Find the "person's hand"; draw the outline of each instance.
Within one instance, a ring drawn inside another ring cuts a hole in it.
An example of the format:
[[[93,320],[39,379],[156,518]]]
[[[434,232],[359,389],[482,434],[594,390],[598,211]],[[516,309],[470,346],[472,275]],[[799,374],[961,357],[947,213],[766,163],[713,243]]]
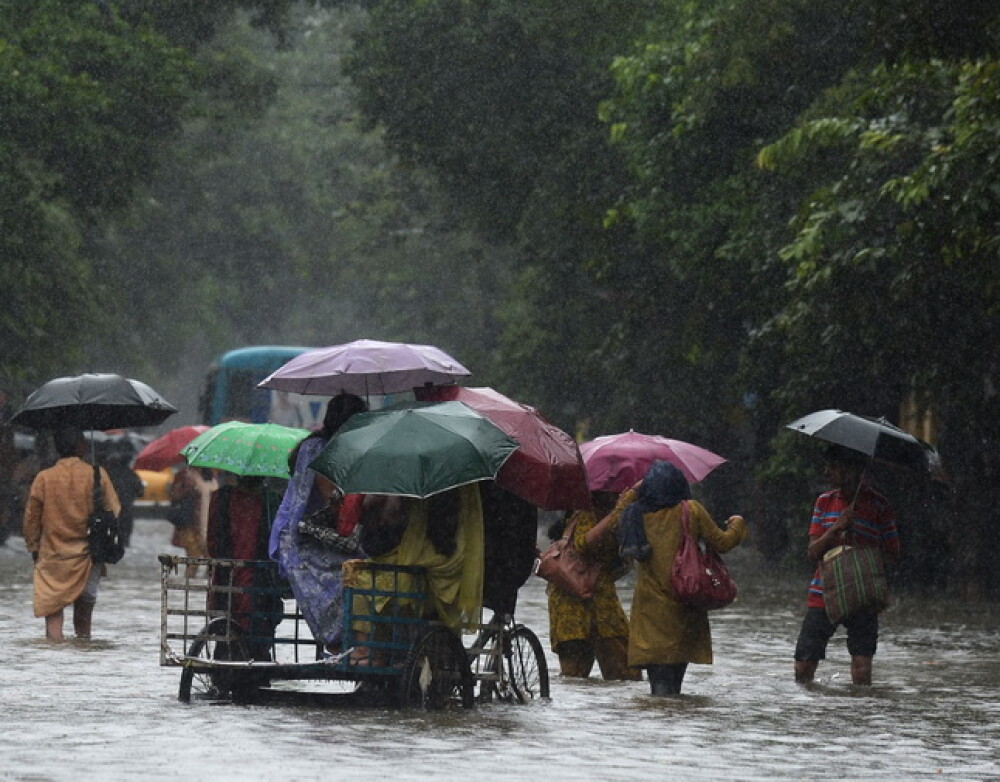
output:
[[[849,507],[842,511],[837,521],[832,525],[831,530],[838,532],[846,531],[850,529],[853,523],[853,509]]]
[[[727,525],[731,524],[735,521],[746,522],[743,516],[733,514],[729,517],[727,521]]]

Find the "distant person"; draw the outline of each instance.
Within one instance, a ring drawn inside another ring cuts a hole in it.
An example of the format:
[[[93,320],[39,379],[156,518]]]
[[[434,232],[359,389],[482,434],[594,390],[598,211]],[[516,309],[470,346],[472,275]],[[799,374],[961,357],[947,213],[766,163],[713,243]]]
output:
[[[38,473],[31,486],[24,514],[23,531],[26,547],[33,557],[34,615],[45,618],[46,638],[63,641],[64,607],[73,605],[73,621],[76,637],[84,639],[91,637],[92,615],[104,566],[95,566],[91,559],[88,542],[88,521],[93,504],[94,467],[83,460],[86,442],[80,429],[60,429],[53,434],[53,442],[58,458],[53,466]],[[119,501],[108,474],[99,468],[104,507],[117,515],[120,510]]]
[[[144,487],[143,482],[136,472],[130,467],[128,456],[114,455],[107,460],[104,466],[115,488],[121,507],[121,511],[119,515],[119,525],[124,545],[129,547],[134,525],[134,505],[136,500],[143,495]]]
[[[563,522],[558,522],[548,532],[550,539],[556,540],[566,533],[564,529],[575,523],[572,544],[586,558],[600,563],[601,569],[593,597],[589,599],[578,598],[561,590],[553,584],[547,585],[551,646],[559,658],[561,675],[567,677],[588,678],[596,661],[605,680],[641,680],[641,671],[628,665],[629,622],[619,598],[615,582],[622,563],[618,555],[618,544],[614,535],[608,534],[596,540],[588,540],[587,535],[615,506],[616,493],[592,492],[593,510],[577,510]]]
[[[515,615],[518,591],[530,577],[535,559],[538,555],[537,544],[538,519],[536,506],[500,487],[494,481],[483,481],[478,484],[481,495],[485,546],[484,550],[483,605],[501,618]]]
[[[210,499],[211,488],[212,484],[205,478],[201,469],[183,466],[175,474],[169,490],[170,502],[168,518],[174,528],[170,544],[183,549],[188,558],[207,558],[207,505]],[[193,567],[188,570],[189,576],[196,571]]]
[[[824,660],[828,643],[836,630],[826,613],[820,563],[827,551],[845,543],[858,547],[879,548],[889,565],[899,558],[900,542],[893,510],[887,500],[862,482],[867,460],[865,454],[834,444],[826,451],[824,474],[834,489],[820,495],[816,500],[809,529],[808,559],[817,565],[809,587],[806,612],[795,649],[795,681],[806,684],[813,682],[819,661]],[[874,611],[863,611],[855,614],[842,622],[847,631],[847,648],[851,658],[851,675],[854,685],[871,685],[873,658],[876,652],[879,628],[878,614]]]

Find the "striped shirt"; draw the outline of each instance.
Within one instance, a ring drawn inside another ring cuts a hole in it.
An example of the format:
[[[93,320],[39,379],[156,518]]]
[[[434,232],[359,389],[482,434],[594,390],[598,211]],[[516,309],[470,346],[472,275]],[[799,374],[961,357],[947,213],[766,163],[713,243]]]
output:
[[[852,526],[844,542],[860,547],[880,547],[884,555],[892,557],[898,556],[900,549],[900,541],[893,511],[885,497],[867,488],[862,488],[855,502]],[[810,540],[819,537],[837,521],[841,513],[849,504],[840,490],[832,490],[819,496],[816,501],[809,530]],[[807,607],[825,608],[821,570],[818,565],[809,587]]]

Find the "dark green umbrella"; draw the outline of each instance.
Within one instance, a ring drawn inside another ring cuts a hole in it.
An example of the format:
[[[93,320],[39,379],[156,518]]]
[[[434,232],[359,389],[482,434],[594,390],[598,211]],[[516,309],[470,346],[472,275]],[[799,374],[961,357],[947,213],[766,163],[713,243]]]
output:
[[[374,412],[356,414],[336,433],[310,466],[331,480],[346,494],[385,494],[423,498],[475,481],[490,480],[519,445],[488,420],[460,402],[427,403],[407,402]]]

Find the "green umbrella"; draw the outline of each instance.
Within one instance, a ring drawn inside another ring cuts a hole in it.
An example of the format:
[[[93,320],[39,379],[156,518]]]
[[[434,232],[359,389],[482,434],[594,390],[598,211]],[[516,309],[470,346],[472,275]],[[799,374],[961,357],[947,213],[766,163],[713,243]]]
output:
[[[212,427],[192,440],[181,452],[191,466],[218,469],[244,476],[268,476],[289,479],[288,458],[291,450],[309,434],[307,430],[266,423],[249,423],[238,421],[229,421]]]
[[[339,430],[311,464],[313,469],[329,478],[346,494],[386,494],[424,498],[468,483],[495,478],[497,471],[519,445],[489,421],[461,402],[440,403],[407,402],[374,412],[356,414]]]

